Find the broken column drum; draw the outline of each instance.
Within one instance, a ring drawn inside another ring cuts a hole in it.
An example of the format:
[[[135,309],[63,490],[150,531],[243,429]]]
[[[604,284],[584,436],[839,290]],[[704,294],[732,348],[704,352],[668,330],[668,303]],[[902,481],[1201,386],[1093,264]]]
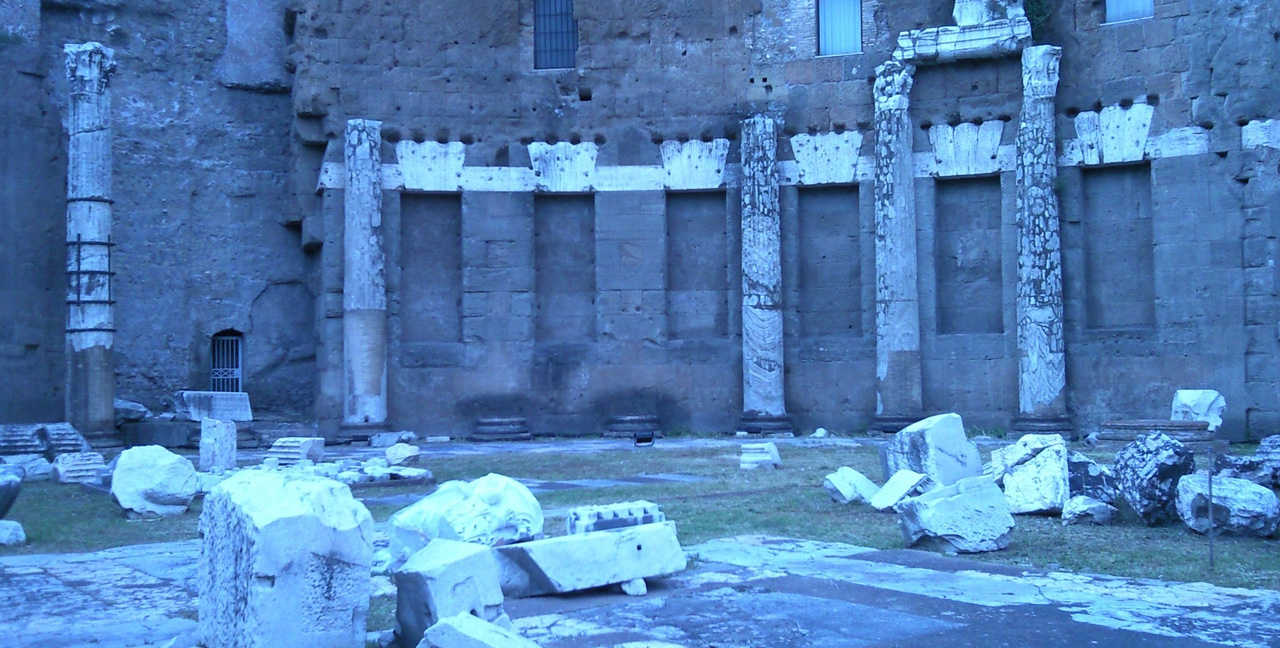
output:
[[[381,122],[369,120],[348,120],[344,152],[347,178],[344,199],[343,270],[343,371],[344,385],[343,426],[350,428],[379,428],[385,425],[387,416],[386,318],[385,261],[382,230]]]
[[[1024,98],[1017,142],[1017,212],[1019,240],[1017,297],[1017,341],[1019,352],[1019,415],[1014,428],[1027,431],[1069,433],[1071,429],[1066,402],[1066,379],[1063,322],[1063,292],[1058,202],[1055,187],[1057,176],[1057,160],[1054,104],[1059,75],[1060,48],[1051,45],[1026,48],[1022,54]]]
[[[914,176],[912,157],[912,125],[908,110],[915,66],[890,59],[878,68],[874,89],[874,113],[876,133],[875,190],[876,345],[877,404],[875,428],[893,433],[922,417],[919,307]]]
[[[64,50],[70,86],[67,194],[68,312],[66,331],[66,379],[65,416],[75,427],[90,437],[95,446],[120,444],[115,434],[113,349],[114,339],[114,304],[111,285],[112,209],[112,172],[109,81],[116,66],[111,48],[92,43],[66,45]]]
[[[754,433],[791,433],[792,429],[785,407],[784,383],[783,318],[781,310],[781,259],[779,194],[776,169],[777,123],[770,117],[758,115],[742,122],[742,216],[742,278],[743,410],[741,430]]]

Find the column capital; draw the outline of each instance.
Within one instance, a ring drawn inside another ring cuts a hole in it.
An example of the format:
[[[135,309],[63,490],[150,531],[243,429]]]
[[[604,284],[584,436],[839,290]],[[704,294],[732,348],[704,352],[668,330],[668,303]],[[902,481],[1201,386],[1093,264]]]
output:
[[[905,110],[909,103],[909,94],[913,86],[913,76],[916,69],[914,65],[894,59],[890,59],[876,68],[876,78],[873,89],[876,110],[899,109]]]
[[[64,45],[66,71],[71,84],[72,93],[103,93],[109,85],[109,80],[116,68],[113,50],[100,43],[90,42],[81,44],[71,43]]]
[[[1027,47],[1022,54],[1022,71],[1024,90],[1024,96],[1030,98],[1044,98],[1056,96],[1059,79],[1059,66],[1061,55],[1061,48],[1049,45]]]
[[[346,124],[345,135],[348,148],[354,145],[366,144],[372,142],[380,142],[382,122],[377,120],[359,119],[349,119]]]

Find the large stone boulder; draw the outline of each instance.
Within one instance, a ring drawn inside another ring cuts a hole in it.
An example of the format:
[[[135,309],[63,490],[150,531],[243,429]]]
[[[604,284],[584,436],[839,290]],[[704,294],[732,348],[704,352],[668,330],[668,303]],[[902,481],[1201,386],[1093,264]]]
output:
[[[962,419],[957,413],[936,415],[917,422],[898,432],[886,448],[885,459],[888,476],[902,470],[909,470],[927,475],[933,483],[944,486],[952,484],[961,479],[982,474],[982,462],[976,445],[969,441],[964,431]]]
[[[25,474],[23,480],[27,482],[38,481],[46,481],[51,478],[52,470],[52,465],[42,454],[24,454],[20,455],[0,456],[0,465],[15,468],[20,468]]]
[[[512,631],[467,614],[460,614],[456,616],[441,620],[430,628],[416,648],[540,648],[537,644]]]
[[[1059,513],[1069,497],[1068,453],[1064,439],[1059,434],[1039,435],[1024,435],[1016,443],[993,451],[991,464],[987,470],[997,483],[1002,485],[1012,513]]]
[[[21,524],[15,521],[9,520],[0,520],[0,547],[13,547],[20,546],[26,543],[26,538],[25,531]]]
[[[1215,455],[1213,469],[1214,477],[1223,477],[1244,479],[1269,488],[1273,485],[1275,470],[1262,459],[1257,456],[1241,456],[1222,453]]]
[[[1254,455],[1254,457],[1262,463],[1263,467],[1270,470],[1273,487],[1280,486],[1280,435],[1274,435],[1262,439]]]
[[[1267,537],[1275,534],[1280,523],[1280,500],[1271,489],[1246,480],[1226,477],[1213,478],[1212,509],[1210,513],[1209,477],[1203,473],[1184,475],[1178,482],[1176,504],[1178,515],[1189,527],[1200,533],[1207,533],[1214,523],[1220,532],[1228,534]]]
[[[198,480],[195,469],[190,461],[160,446],[140,446],[124,450],[116,460],[111,485],[112,496],[131,516],[148,517],[160,517],[185,513],[198,490]]]
[[[1220,393],[1214,390],[1203,389],[1177,390],[1172,402],[1170,419],[1174,421],[1203,421],[1208,423],[1211,432],[1216,430],[1222,424],[1222,415],[1226,409],[1225,400]]]
[[[936,549],[940,548],[969,553],[1001,550],[1008,546],[1014,522],[1004,495],[989,475],[962,479],[951,485],[903,500],[897,504],[898,524],[908,545],[922,544]]]
[[[500,546],[496,548],[504,596],[516,598],[571,592],[641,579],[668,575],[684,570],[687,564],[686,556],[679,542],[674,523],[670,521],[615,529],[560,536]]]
[[[1068,456],[1068,469],[1069,491],[1071,497],[1083,496],[1109,504],[1115,501],[1117,494],[1117,489],[1115,479],[1110,468],[1094,461],[1085,455],[1078,452],[1071,452]]]
[[[142,421],[150,417],[151,413],[147,407],[139,403],[118,398],[114,400],[115,423],[117,427],[127,423],[133,423]]]
[[[394,575],[397,590],[396,635],[401,646],[417,646],[428,628],[440,620],[460,614],[470,614],[505,627],[510,627],[511,622],[504,610],[498,563],[491,547],[443,539],[435,539],[409,559]]]
[[[1176,485],[1179,479],[1193,471],[1194,467],[1193,453],[1178,441],[1162,433],[1155,433],[1138,438],[1123,447],[1117,455],[1114,470],[1120,495],[1146,524],[1155,525],[1173,520],[1177,514],[1175,504]]]
[[[100,484],[110,472],[101,454],[94,452],[73,452],[57,455],[51,465],[51,478],[63,485],[67,483]]]
[[[26,473],[21,467],[0,465],[0,519],[4,518],[18,497]]]
[[[340,482],[295,472],[244,470],[223,481],[206,497],[200,521],[201,549],[198,572],[199,596],[199,631],[206,648],[353,648],[364,645],[369,604],[373,525],[369,511]]]
[[[389,466],[398,466],[400,465],[409,466],[417,464],[420,460],[421,456],[421,449],[417,446],[405,443],[397,443],[385,449],[385,460]]]
[[[1063,526],[1087,521],[1097,525],[1103,525],[1110,524],[1117,509],[1107,503],[1085,495],[1075,495],[1064,504],[1061,516]]]
[[[442,484],[431,494],[391,516],[387,525],[391,551],[398,564],[426,546],[435,537],[493,546],[515,543],[540,537],[543,531],[544,519],[540,504],[526,486],[506,476],[491,473],[473,481],[449,481]]]
[[[833,500],[839,503],[846,504],[857,502],[869,502],[881,488],[864,475],[850,467],[844,466],[825,477],[823,487]]]

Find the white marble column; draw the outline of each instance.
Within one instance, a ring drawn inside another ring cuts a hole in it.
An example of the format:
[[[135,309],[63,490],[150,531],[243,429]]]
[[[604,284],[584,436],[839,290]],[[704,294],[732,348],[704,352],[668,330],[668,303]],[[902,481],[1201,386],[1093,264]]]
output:
[[[64,48],[66,68],[70,84],[67,194],[68,314],[66,333],[66,418],[96,446],[121,444],[115,433],[113,347],[115,330],[111,262],[112,234],[112,171],[109,81],[116,66],[111,49],[93,42],[82,44],[67,44]]]
[[[344,151],[346,178],[344,201],[343,262],[343,367],[344,389],[343,428],[382,428],[387,420],[387,360],[385,262],[382,226],[381,122],[369,120],[348,120]]]
[[[1017,142],[1017,217],[1019,235],[1017,301],[1017,341],[1019,353],[1019,414],[1014,426],[1021,431],[1069,432],[1071,428],[1066,405],[1066,378],[1063,327],[1063,298],[1058,203],[1056,194],[1057,160],[1054,104],[1059,77],[1060,48],[1052,46],[1028,47],[1022,54],[1024,97]]]
[[[790,434],[792,429],[785,407],[784,382],[783,319],[781,309],[781,276],[780,215],[776,167],[777,123],[770,117],[758,115],[742,122],[741,137],[742,178],[741,186],[742,272],[743,415],[740,429],[751,433]]]
[[[878,68],[874,89],[874,111],[876,140],[875,187],[875,214],[877,409],[874,428],[886,432],[895,432],[923,416],[921,379],[917,233],[912,155],[914,129],[908,112],[909,96],[913,83],[914,66],[890,59]]]

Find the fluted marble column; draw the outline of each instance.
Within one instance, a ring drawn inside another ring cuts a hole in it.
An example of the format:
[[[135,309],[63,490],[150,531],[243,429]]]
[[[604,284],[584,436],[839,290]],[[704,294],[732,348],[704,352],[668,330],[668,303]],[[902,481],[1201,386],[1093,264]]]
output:
[[[1017,212],[1019,236],[1017,302],[1017,339],[1019,354],[1019,415],[1013,426],[1020,431],[1067,432],[1071,430],[1066,401],[1066,378],[1063,327],[1063,297],[1058,204],[1055,188],[1057,169],[1056,135],[1054,106],[1059,76],[1060,47],[1037,46],[1024,49],[1022,56],[1024,97],[1017,142]]]
[[[355,119],[347,122],[344,153],[346,176],[344,201],[343,266],[343,324],[344,428],[382,428],[387,420],[387,361],[385,259],[382,231],[381,121]]]
[[[112,203],[111,108],[107,89],[116,65],[112,50],[99,43],[67,44],[64,49],[67,74],[70,81],[68,167],[67,187],[68,313],[66,332],[66,418],[96,447],[121,445],[115,431],[113,346],[115,329],[111,263],[112,233]]]
[[[894,432],[923,417],[922,403],[917,243],[913,161],[913,126],[908,112],[909,96],[913,83],[914,66],[890,59],[878,68],[874,89],[874,111],[876,140],[875,185],[875,214],[877,409],[874,428],[886,432]]]
[[[742,273],[743,414],[740,429],[752,433],[791,434],[792,427],[785,408],[783,333],[781,298],[780,212],[776,165],[777,122],[770,117],[758,115],[742,122],[741,136],[742,181],[741,185]]]

